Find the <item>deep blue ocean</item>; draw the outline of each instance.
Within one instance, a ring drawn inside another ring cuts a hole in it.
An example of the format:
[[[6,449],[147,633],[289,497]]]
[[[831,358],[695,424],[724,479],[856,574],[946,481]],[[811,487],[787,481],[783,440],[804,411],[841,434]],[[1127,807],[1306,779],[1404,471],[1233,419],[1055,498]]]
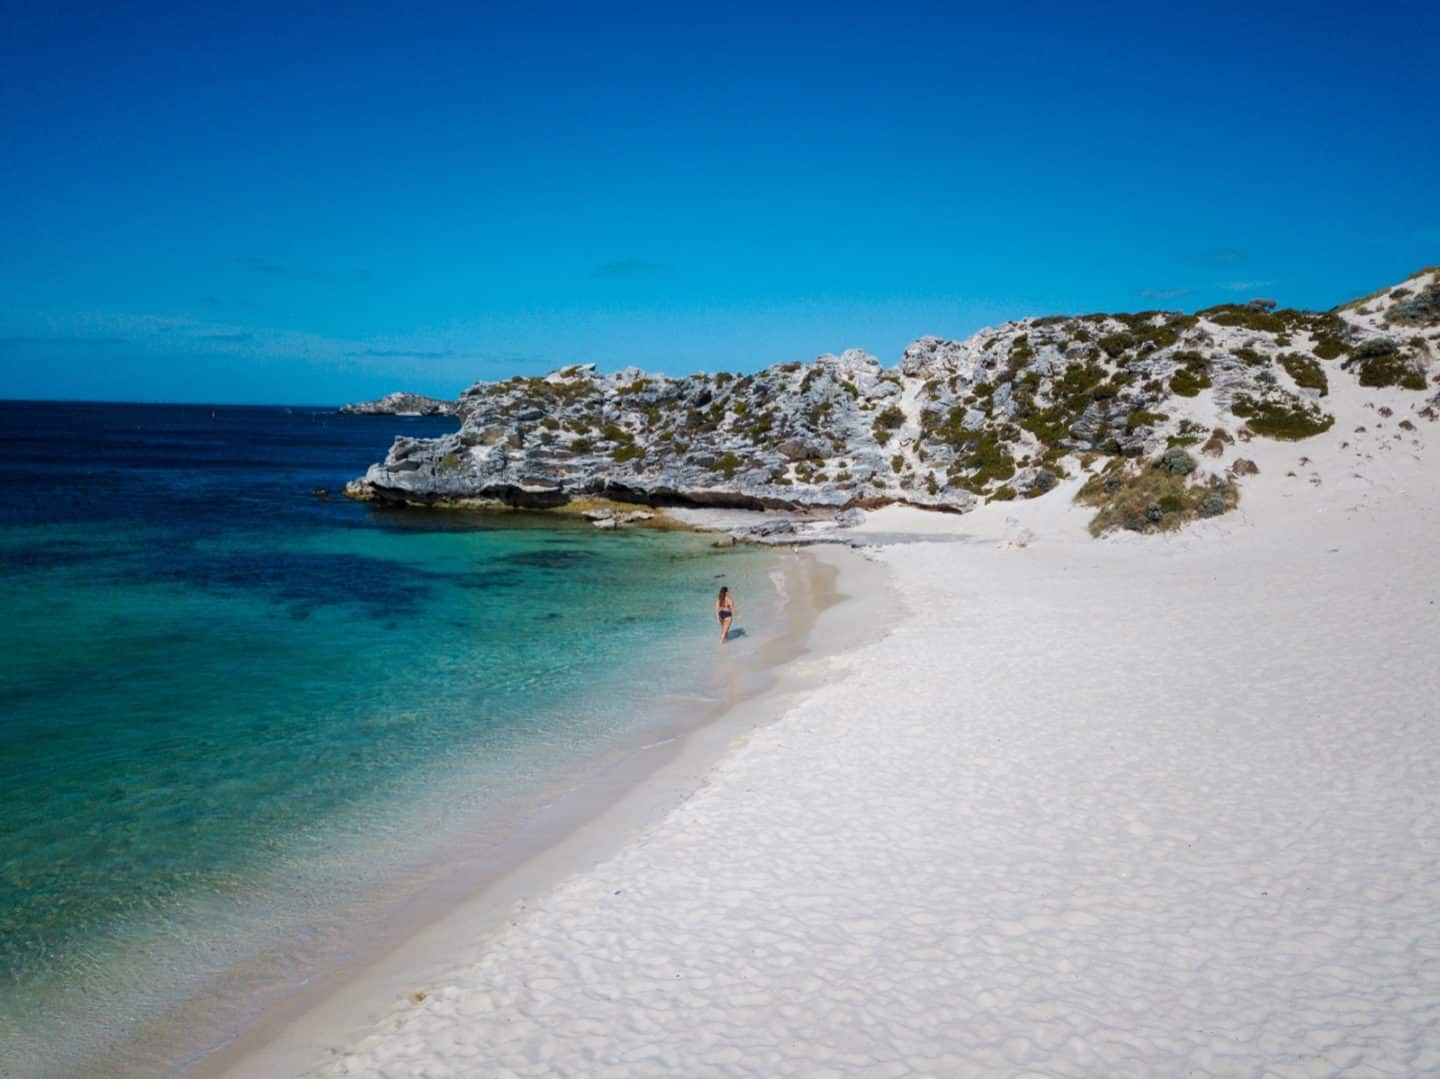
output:
[[[672,718],[676,707],[717,694],[711,601],[718,582],[734,586],[752,627],[778,608],[764,552],[714,550],[702,536],[637,530],[611,534],[552,517],[385,510],[344,500],[339,488],[384,455],[394,435],[433,436],[454,429],[455,420],[337,415],[332,409],[0,402],[0,588],[0,1034],[6,1075],[168,1069],[178,1062],[123,1055],[137,1031],[209,993],[224,1010],[262,983],[272,989],[297,980],[461,845],[482,858],[539,790],[572,782],[594,758]]]

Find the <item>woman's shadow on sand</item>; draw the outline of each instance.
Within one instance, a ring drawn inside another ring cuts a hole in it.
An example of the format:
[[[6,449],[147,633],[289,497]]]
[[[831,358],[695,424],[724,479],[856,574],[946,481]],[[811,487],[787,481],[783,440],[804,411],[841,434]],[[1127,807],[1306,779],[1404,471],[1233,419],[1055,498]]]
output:
[[[737,627],[730,632],[726,640],[733,641],[744,637],[748,634],[745,629]]]

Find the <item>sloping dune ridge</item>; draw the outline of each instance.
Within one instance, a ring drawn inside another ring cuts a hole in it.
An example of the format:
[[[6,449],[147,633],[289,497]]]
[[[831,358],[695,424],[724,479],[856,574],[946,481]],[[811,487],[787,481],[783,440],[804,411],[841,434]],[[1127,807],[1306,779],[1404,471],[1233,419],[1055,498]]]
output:
[[[739,739],[691,796],[633,832],[613,854],[516,903],[497,925],[451,926],[448,962],[417,975],[413,991],[340,1028],[292,1034],[313,1075],[864,1076],[1360,1076],[1440,1074],[1440,674],[1440,425],[1433,422],[1436,387],[1369,386],[1332,368],[1324,405],[1334,425],[1300,442],[1240,438],[1200,457],[1200,470],[1226,476],[1238,457],[1253,463],[1235,510],[1172,532],[1091,538],[1077,474],[1040,499],[985,503],[963,517],[892,505],[848,533],[860,551],[822,550],[847,598],[821,615],[811,652],[788,665],[780,715]],[[1203,390],[1187,403],[1198,426],[1239,425]],[[242,1061],[238,1073],[264,1074],[265,1052]],[[869,624],[853,647],[825,645]]]

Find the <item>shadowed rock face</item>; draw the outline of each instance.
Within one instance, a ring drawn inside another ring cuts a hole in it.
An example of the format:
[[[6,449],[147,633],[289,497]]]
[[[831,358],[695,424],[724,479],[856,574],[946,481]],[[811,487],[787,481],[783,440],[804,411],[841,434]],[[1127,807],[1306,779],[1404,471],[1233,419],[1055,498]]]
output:
[[[547,508],[587,494],[634,502],[762,508],[869,507],[898,502],[963,513],[983,497],[1039,496],[1055,486],[1073,452],[1144,456],[1164,448],[1190,414],[1276,412],[1323,421],[1321,394],[1294,381],[1295,358],[1316,359],[1338,378],[1384,311],[1375,307],[1315,313],[1240,304],[1188,315],[1170,312],[1027,319],[982,331],[963,342],[921,337],[892,370],[858,350],[768,368],[753,375],[701,374],[676,379],[632,369],[601,376],[592,365],[570,366],[543,377],[476,383],[459,398],[460,431],[437,439],[397,438],[386,459],[347,487],[349,496],[432,506],[486,502]],[[1400,362],[1424,374],[1430,352],[1408,344]],[[1410,280],[1428,288],[1431,270]]]
[[[409,393],[397,392],[372,401],[348,404],[341,407],[338,411],[343,414],[413,415],[433,416],[457,414],[457,403]]]

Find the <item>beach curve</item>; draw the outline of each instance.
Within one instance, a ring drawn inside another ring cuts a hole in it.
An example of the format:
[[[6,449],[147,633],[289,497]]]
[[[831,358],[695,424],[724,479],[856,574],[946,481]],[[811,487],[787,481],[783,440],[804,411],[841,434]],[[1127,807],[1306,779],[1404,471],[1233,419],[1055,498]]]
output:
[[[1304,447],[1253,442],[1245,451],[1261,462],[1236,516],[1171,535],[1091,543],[1065,496],[962,518],[943,542],[889,544],[867,553],[885,567],[907,614],[883,636],[817,660],[780,721],[756,728],[712,769],[703,785],[608,856],[515,905],[496,933],[453,937],[451,963],[367,1026],[324,1044],[305,1074],[679,1075],[1243,1075],[1422,1074],[1440,1069],[1440,864],[1431,778],[1440,762],[1433,652],[1440,615],[1431,567],[1440,491],[1419,434],[1335,433]],[[865,527],[892,536],[907,510],[875,513]]]

